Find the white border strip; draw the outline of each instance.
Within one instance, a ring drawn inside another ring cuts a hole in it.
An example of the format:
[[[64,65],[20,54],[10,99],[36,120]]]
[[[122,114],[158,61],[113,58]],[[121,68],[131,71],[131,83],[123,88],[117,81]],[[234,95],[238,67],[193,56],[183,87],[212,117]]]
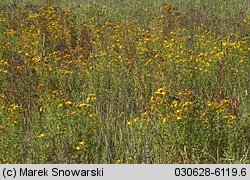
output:
[[[25,164],[15,165],[5,164],[7,165],[0,164],[0,180],[5,179],[15,179],[19,180],[30,179],[42,179],[46,178],[59,180],[70,179],[94,179],[111,180],[132,179],[130,180],[150,179],[154,180],[155,177],[157,180],[176,179],[196,179],[200,178],[211,179],[226,179],[230,178],[237,179],[250,179],[250,164],[243,165],[245,164],[186,164],[188,165],[180,164],[151,164],[153,165],[145,164],[121,164],[117,165],[113,164]]]

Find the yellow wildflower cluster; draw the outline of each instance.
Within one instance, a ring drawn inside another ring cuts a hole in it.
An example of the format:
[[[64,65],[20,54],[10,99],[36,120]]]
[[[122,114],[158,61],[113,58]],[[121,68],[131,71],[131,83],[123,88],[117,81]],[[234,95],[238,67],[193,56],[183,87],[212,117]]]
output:
[[[80,141],[78,145],[77,145],[75,149],[78,151],[79,151],[85,148],[86,146],[86,142],[84,141]]]
[[[187,89],[178,93],[172,96],[166,88],[159,88],[154,94],[151,98],[148,104],[147,109],[144,113],[142,113],[140,117],[136,117],[133,121],[128,121],[127,124],[132,125],[137,122],[146,122],[155,121],[160,124],[162,123],[166,123],[169,121],[191,121],[199,123],[207,123],[214,119],[221,119],[224,123],[228,125],[228,127],[232,127],[237,119],[237,117],[232,110],[233,106],[232,101],[228,99],[224,99],[219,102],[209,102],[206,104],[201,104],[201,102],[197,101],[196,97],[193,91]]]
[[[93,118],[96,117],[96,114],[92,108],[91,108],[93,104],[96,99],[96,98],[95,94],[91,93],[89,93],[85,101],[86,102],[73,103],[73,102],[69,100],[58,104],[57,108],[63,108],[68,116],[75,116],[79,114],[86,114],[89,118]]]
[[[46,137],[45,134],[42,133],[38,135],[38,136],[36,137],[41,139]]]
[[[16,104],[9,104],[7,105],[0,105],[0,117],[1,121],[0,122],[1,128],[2,128],[6,125],[10,123],[14,126],[16,125],[19,119],[24,111],[23,108]]]

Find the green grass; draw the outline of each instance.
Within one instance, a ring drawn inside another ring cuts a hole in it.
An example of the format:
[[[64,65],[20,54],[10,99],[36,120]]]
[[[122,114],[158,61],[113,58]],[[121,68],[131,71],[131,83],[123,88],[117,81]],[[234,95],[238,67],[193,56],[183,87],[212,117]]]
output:
[[[178,1],[174,0],[168,1],[131,0],[83,1],[57,0],[53,1],[5,0],[0,3],[0,140],[0,163],[7,163],[249,163],[250,92],[249,19],[249,5],[247,1],[208,1],[198,0]]]

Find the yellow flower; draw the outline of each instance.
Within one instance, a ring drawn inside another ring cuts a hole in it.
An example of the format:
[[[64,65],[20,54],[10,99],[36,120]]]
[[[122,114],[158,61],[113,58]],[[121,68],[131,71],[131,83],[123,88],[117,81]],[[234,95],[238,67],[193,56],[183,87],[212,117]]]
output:
[[[84,143],[86,142],[82,141],[78,143],[80,144],[78,145],[84,146],[86,144]]]
[[[181,113],[181,111],[182,110],[178,109],[177,108],[176,113]]]
[[[41,112],[43,112],[43,107],[40,107],[39,110]]]
[[[126,161],[126,163],[130,163],[134,160],[133,159],[132,157],[128,157]]]
[[[177,120],[181,120],[181,116],[180,118],[178,115]]]
[[[236,119],[237,117],[238,116],[232,115],[231,114],[231,119]]]
[[[167,91],[165,88],[160,88],[154,93],[157,94],[166,95]]]
[[[88,97],[95,97],[95,94],[91,93],[92,94],[88,94]]]
[[[86,108],[90,106],[90,104],[80,103],[82,104],[77,105],[77,107],[82,108]]]
[[[177,107],[178,105],[178,101],[174,100],[172,104],[172,106]]]
[[[137,122],[139,120],[138,116],[137,118],[134,118],[133,121]]]
[[[95,94],[88,94],[87,102],[89,103],[90,102],[96,100]]]
[[[40,134],[36,137],[39,138],[44,138],[45,136],[45,134],[41,133],[43,134]]]
[[[62,107],[63,105],[61,102],[58,106],[58,108]]]
[[[115,161],[115,164],[121,164],[121,159],[120,161],[119,159]]]
[[[82,147],[78,146],[76,148],[77,151],[81,150],[81,148]]]
[[[128,121],[127,124],[130,125],[132,124],[131,121]]]
[[[223,99],[221,102],[221,104],[226,104],[230,103],[230,101],[226,99]]]
[[[71,101],[67,101],[66,100],[65,105],[71,105],[73,103]]]
[[[222,41],[222,46],[226,46],[227,44],[227,42],[226,41]]]
[[[129,157],[128,160],[132,161],[134,159],[131,157]]]
[[[145,112],[143,113],[142,114],[142,118],[143,118],[147,117],[148,113],[149,112]]]
[[[186,106],[191,106],[192,104],[192,102],[186,102],[182,105],[185,107]]]
[[[12,107],[13,110],[17,110],[19,106],[15,104],[13,104]]]
[[[211,107],[214,105],[210,102],[208,102],[208,106]]]

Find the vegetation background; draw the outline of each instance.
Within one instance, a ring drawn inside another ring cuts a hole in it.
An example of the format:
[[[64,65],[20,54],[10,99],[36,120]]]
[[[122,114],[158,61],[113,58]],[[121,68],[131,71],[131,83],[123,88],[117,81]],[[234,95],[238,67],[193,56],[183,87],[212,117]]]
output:
[[[0,0],[0,155],[0,163],[184,163],[250,163],[249,149],[250,141],[250,45],[249,40],[250,26],[250,0],[216,0],[102,0]]]

